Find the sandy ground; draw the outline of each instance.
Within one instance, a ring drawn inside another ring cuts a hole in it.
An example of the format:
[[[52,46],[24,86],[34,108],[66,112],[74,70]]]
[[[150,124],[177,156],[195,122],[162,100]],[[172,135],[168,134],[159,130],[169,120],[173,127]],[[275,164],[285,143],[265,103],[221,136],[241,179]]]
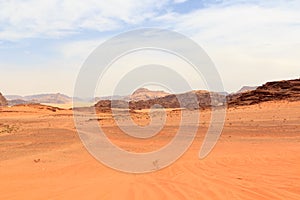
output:
[[[189,150],[176,162],[168,167],[153,173],[143,174],[130,174],[119,172],[104,166],[91,156],[86,150],[79,139],[74,126],[72,111],[68,110],[60,110],[54,111],[42,106],[20,106],[9,108],[0,108],[0,199],[141,199],[145,200],[162,199],[273,199],[300,199],[300,102],[279,102],[275,103],[265,103],[248,107],[232,108],[228,110],[225,126],[220,139],[216,146],[209,156],[202,160],[198,159],[198,155],[211,114],[207,111],[201,113],[201,119],[197,136]],[[111,140],[124,149],[140,152],[153,150],[166,144],[173,137],[179,117],[178,111],[168,111],[167,126],[157,136],[142,142],[121,133],[112,120],[110,114],[98,114],[104,119],[99,122]],[[146,112],[139,112],[132,117],[139,124],[146,125],[149,121],[149,117]]]

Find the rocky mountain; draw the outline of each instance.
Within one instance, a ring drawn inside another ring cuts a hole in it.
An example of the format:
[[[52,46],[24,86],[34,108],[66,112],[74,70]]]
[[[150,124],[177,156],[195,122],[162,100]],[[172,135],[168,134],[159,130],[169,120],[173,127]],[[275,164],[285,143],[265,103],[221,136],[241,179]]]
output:
[[[161,97],[156,98],[152,98],[147,100],[130,101],[129,103],[123,100],[112,100],[114,101],[107,100],[103,100],[98,102],[95,107],[101,110],[109,110],[113,104],[113,108],[129,108],[133,110],[144,109],[149,109],[156,104],[161,106],[165,108],[185,108],[190,109],[205,108],[213,106],[219,106],[224,104],[225,96],[219,93],[215,93],[206,91],[196,90],[198,91],[193,91],[185,93],[179,94],[171,94]],[[180,105],[178,99],[182,100]],[[195,104],[195,102],[199,102],[199,105]],[[211,97],[214,97],[212,102]]]
[[[63,104],[72,102],[72,98],[63,94],[57,93],[55,94],[45,94],[37,95],[27,96],[27,100],[33,101],[39,103],[48,103],[59,104]]]
[[[225,98],[225,96],[219,93],[209,92],[208,91],[196,90],[197,91],[193,91],[180,94],[173,94],[162,97],[151,99],[144,101],[143,100],[134,102],[132,100],[130,103],[130,108],[133,109],[148,109],[155,105],[156,104],[160,105],[166,108],[185,108],[190,109],[203,108],[207,108],[213,106],[218,106],[223,105]],[[179,101],[179,99],[181,101],[181,105]],[[198,102],[198,104],[194,103]],[[199,106],[194,106],[197,105]]]
[[[171,94],[168,93],[163,91],[153,91],[146,88],[140,88],[138,89],[130,95],[126,96],[123,100],[130,101],[144,101],[157,98],[163,97]]]
[[[5,98],[8,100],[12,100],[21,99],[25,97],[18,95],[5,95]]]
[[[72,98],[65,95],[63,94],[57,93],[55,94],[42,94],[25,96],[11,95],[6,96],[6,97],[9,101],[11,105],[15,105],[27,103],[43,103],[60,104],[64,104],[72,102]]]
[[[0,92],[0,107],[3,106],[7,106],[8,104],[6,99]]]
[[[9,106],[12,106],[24,104],[31,104],[35,102],[26,101],[21,99],[12,99],[14,100],[9,100],[7,101]]]
[[[115,100],[128,101],[126,102],[133,101],[147,100],[152,99],[162,97],[169,95],[169,93],[162,91],[156,91],[150,90],[146,88],[139,88],[130,95],[122,96],[118,95],[112,96],[96,97],[95,99],[97,103],[98,101],[103,100]]]
[[[200,90],[193,91],[180,94],[170,94],[163,91],[152,91],[145,88],[141,88],[135,91],[132,95],[124,96],[115,96],[107,99],[104,97],[100,98],[95,105],[96,108],[102,110],[110,110],[112,105],[116,108],[144,109],[148,109],[157,104],[167,108],[180,108],[195,109],[193,97],[196,96],[197,100],[199,103],[199,108],[206,108],[212,106],[210,105],[217,106],[224,104],[224,98],[226,97],[229,107],[235,106],[250,105],[268,101],[284,100],[291,101],[300,101],[300,79],[296,79],[292,80],[269,82],[257,88],[248,86],[244,87],[236,93],[230,94],[204,91]],[[62,94],[58,93],[56,94],[45,94],[26,96],[25,97],[19,96],[6,96],[6,99],[0,94],[0,106],[7,105],[14,105],[30,103],[42,103],[63,104],[72,102],[72,98]],[[181,99],[183,105],[180,105],[178,99]],[[211,100],[211,95],[213,98],[213,103]]]
[[[129,107],[129,102],[122,100],[102,100],[98,101],[95,105],[96,110],[103,112],[105,112],[110,111],[113,106],[113,108],[117,108],[128,109]]]
[[[221,93],[217,93],[199,90],[175,95],[176,94],[171,94],[161,97],[153,98],[145,100],[140,100],[134,101],[132,100],[128,102],[124,100],[103,100],[98,102],[95,106],[99,109],[106,110],[110,110],[112,103],[114,108],[128,108],[129,103],[129,108],[134,110],[139,109],[148,109],[156,104],[160,105],[165,108],[180,108],[195,109],[195,104],[191,103],[195,100],[193,98],[195,94],[199,103],[199,108],[207,108],[212,106],[219,106],[224,104],[224,98],[226,98],[229,107],[258,104],[262,102],[271,101],[285,100],[290,101],[300,101],[300,79],[293,79],[295,80],[279,81],[269,82],[261,86],[256,88],[250,87],[246,87],[242,90],[240,92],[228,95],[227,96]],[[182,99],[182,105],[180,105],[178,99]],[[211,96],[212,96],[214,101],[211,101]]]
[[[279,81],[269,82],[261,86],[256,89],[251,91],[247,91],[242,93],[238,93],[227,96],[228,105],[231,106],[250,105],[268,101],[284,100],[291,101],[300,101],[300,79],[295,79],[293,80],[289,80]]]

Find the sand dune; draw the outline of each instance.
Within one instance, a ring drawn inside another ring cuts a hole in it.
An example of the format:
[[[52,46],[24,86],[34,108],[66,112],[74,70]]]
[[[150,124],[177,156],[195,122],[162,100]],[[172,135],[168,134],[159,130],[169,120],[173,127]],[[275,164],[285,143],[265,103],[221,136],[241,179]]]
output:
[[[199,131],[195,140],[190,148],[177,162],[166,168],[153,173],[143,174],[129,174],[116,171],[105,166],[97,161],[86,151],[78,137],[74,125],[72,111],[59,109],[54,111],[45,106],[20,106],[8,108],[0,108],[0,186],[1,190],[0,199],[144,199],[244,199],[300,199],[300,123],[300,102],[270,102],[255,105],[239,107],[229,109],[225,126],[221,137],[217,145],[208,157],[202,160],[198,160],[198,155],[208,123],[210,115],[209,111],[202,111]],[[128,149],[133,148],[134,151],[147,151],[163,145],[173,136],[171,132],[175,130],[174,126],[179,118],[178,111],[169,111],[168,113],[172,120],[167,121],[167,125],[161,133],[146,145],[126,136],[122,136],[118,129],[113,125],[110,113],[100,114],[106,118],[99,122],[103,128],[110,130],[109,135],[113,142]],[[132,116],[137,123],[147,123],[147,113],[139,111]]]

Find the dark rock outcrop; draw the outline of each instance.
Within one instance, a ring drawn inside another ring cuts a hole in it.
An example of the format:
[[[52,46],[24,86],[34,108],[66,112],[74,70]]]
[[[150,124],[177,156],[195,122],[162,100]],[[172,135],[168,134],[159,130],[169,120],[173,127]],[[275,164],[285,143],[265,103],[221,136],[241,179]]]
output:
[[[271,101],[285,100],[290,101],[300,101],[300,79],[293,79],[295,80],[279,81],[269,82],[261,86],[254,90],[237,94],[228,95],[227,97],[227,101],[230,107],[235,106],[250,105],[257,104],[262,102]]]
[[[226,99],[224,95],[217,93],[212,93],[205,91],[192,91],[186,93],[180,94],[176,94],[178,95],[173,94],[162,97],[152,99],[127,102],[122,100],[102,100],[98,102],[95,106],[98,110],[105,111],[110,110],[111,107],[116,108],[128,108],[131,110],[150,109],[155,105],[159,105],[160,107],[169,108],[184,108],[189,109],[208,108],[212,106],[219,106],[224,105]]]
[[[219,106],[224,104],[225,96],[218,93],[209,92],[205,91],[192,91],[186,93],[174,95],[176,94],[174,94],[163,97],[152,99],[146,101],[142,101],[130,102],[130,108],[133,109],[148,109],[155,105],[156,104],[161,106],[165,108],[177,108],[196,109],[200,108],[203,109],[208,108],[212,106]]]
[[[110,111],[112,107],[113,108],[127,109],[129,108],[128,103],[127,101],[121,100],[100,100],[96,105],[95,103],[95,107],[97,111],[106,112]]]

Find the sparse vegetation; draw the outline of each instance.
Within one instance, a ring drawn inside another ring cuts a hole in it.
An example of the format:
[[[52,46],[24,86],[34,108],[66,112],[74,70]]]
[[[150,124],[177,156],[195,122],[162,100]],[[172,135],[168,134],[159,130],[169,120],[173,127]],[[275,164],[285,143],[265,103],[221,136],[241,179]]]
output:
[[[3,133],[12,133],[18,130],[19,128],[17,126],[13,125],[4,124],[0,124],[0,134]]]

